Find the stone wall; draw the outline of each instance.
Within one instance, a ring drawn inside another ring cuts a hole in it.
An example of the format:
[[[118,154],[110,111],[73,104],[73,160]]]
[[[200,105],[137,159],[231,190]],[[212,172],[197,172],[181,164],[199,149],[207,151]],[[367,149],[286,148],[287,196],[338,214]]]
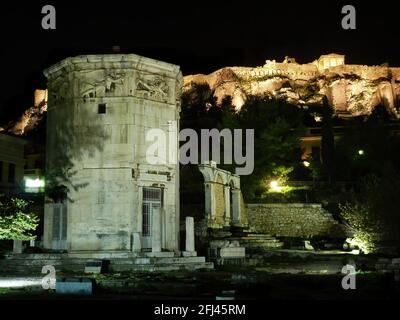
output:
[[[264,233],[279,237],[298,237],[303,238],[318,237],[337,238],[346,237],[345,227],[335,220],[330,213],[323,208],[320,204],[303,204],[247,204],[246,207],[248,216],[249,226],[253,232]]]

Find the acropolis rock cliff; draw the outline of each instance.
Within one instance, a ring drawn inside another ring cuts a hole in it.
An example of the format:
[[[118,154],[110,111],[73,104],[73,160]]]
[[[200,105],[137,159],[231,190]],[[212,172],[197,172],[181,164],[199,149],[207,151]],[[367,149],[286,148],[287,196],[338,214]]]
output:
[[[272,97],[285,99],[289,102],[302,106],[321,104],[325,95],[337,114],[342,117],[369,115],[377,105],[382,104],[396,118],[400,117],[400,67],[352,65],[345,64],[345,55],[331,54],[322,56],[313,62],[306,64],[298,64],[295,59],[286,57],[284,61],[279,63],[274,60],[267,60],[264,66],[252,68],[248,67],[226,67],[207,75],[201,74],[184,76],[184,91],[188,92],[195,84],[208,84],[213,92],[219,104],[225,96],[230,96],[235,107],[239,110],[249,95]]]

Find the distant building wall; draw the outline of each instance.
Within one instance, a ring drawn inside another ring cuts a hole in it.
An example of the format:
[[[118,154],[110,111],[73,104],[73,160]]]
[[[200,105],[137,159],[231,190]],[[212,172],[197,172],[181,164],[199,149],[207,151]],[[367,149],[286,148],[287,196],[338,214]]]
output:
[[[24,146],[26,142],[25,140],[9,135],[3,134],[0,133],[0,192],[14,192],[18,191],[22,181],[24,173]]]

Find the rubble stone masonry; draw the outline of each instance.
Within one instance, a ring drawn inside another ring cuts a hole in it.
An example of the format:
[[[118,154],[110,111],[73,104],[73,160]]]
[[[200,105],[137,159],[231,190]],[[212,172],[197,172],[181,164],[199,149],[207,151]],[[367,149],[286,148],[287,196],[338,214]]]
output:
[[[322,208],[321,204],[310,204],[294,203],[292,204],[247,204],[246,207],[248,216],[249,224],[253,232],[270,234],[271,236],[308,238],[313,237],[339,238],[346,237],[345,227],[334,219],[331,213]]]

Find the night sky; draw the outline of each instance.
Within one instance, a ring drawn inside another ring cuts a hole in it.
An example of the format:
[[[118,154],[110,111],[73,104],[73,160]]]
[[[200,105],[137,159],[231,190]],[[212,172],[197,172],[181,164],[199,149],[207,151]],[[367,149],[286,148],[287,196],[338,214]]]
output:
[[[263,65],[266,59],[282,60],[286,55],[294,57],[301,63],[311,62],[322,54],[334,52],[345,54],[347,63],[375,65],[387,62],[392,66],[400,66],[400,44],[399,12],[394,5],[385,1],[380,6],[377,2],[360,4],[341,1],[277,1],[273,3],[269,1],[155,1],[82,1],[31,1],[27,4],[16,1],[1,5],[1,40],[0,53],[2,64],[2,87],[3,97],[0,101],[0,123],[15,117],[32,104],[34,88],[46,88],[46,80],[42,74],[43,69],[66,57],[82,54],[112,53],[112,46],[119,45],[122,53],[134,53],[180,65],[184,75],[194,73],[208,73],[224,66],[252,66]],[[57,30],[45,30],[41,29],[42,7],[45,3],[54,5],[57,11]],[[342,15],[341,8],[347,4],[353,4],[357,11],[357,30],[343,30],[341,26]]]

